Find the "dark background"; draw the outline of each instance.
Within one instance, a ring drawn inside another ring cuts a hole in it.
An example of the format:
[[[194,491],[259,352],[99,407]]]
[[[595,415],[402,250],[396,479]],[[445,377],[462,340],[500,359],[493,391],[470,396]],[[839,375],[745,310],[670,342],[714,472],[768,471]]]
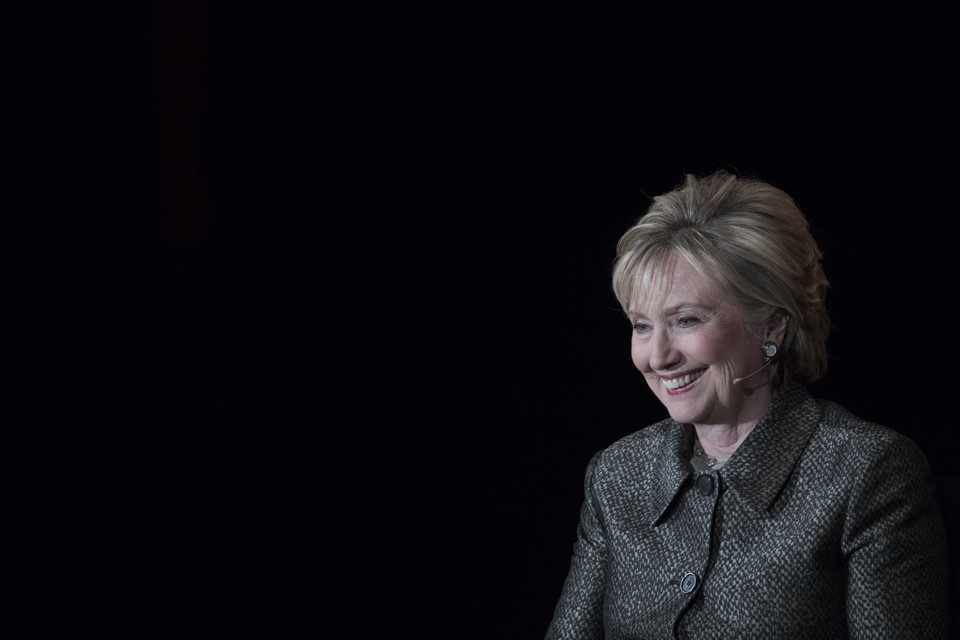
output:
[[[62,8],[24,4],[5,10],[7,198],[2,266],[7,330],[3,403],[9,443],[7,528],[16,533],[18,607],[36,630],[175,636],[262,633],[324,637],[542,638],[561,587],[575,535],[583,469],[594,451],[664,415],[629,362],[628,330],[609,288],[615,241],[657,194],[677,186],[685,173],[726,169],[765,178],[794,196],[813,224],[831,282],[831,368],[814,391],[914,438],[939,474],[956,475],[955,372],[956,38],[940,15],[914,6],[886,11],[670,7],[511,3],[504,7],[355,2],[336,16],[304,4],[169,2]]]

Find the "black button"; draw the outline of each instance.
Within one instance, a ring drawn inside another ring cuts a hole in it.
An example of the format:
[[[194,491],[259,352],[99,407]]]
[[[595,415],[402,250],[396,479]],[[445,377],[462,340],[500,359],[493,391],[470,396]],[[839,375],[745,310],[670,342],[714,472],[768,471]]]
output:
[[[712,493],[714,485],[714,481],[712,476],[708,474],[701,474],[696,481],[696,486],[698,490],[702,495],[707,496]]]
[[[696,588],[698,583],[698,578],[695,574],[691,573],[686,573],[683,577],[680,583],[680,590],[685,593],[689,593],[693,592]]]

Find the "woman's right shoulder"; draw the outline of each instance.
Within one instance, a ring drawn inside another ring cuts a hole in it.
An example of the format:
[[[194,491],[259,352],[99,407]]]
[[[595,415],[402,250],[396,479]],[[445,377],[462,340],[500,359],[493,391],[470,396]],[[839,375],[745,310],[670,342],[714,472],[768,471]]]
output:
[[[618,439],[606,447],[595,453],[590,463],[590,467],[612,464],[618,467],[622,467],[624,463],[639,464],[661,457],[666,452],[671,450],[680,434],[679,432],[683,426],[668,418],[642,428]]]

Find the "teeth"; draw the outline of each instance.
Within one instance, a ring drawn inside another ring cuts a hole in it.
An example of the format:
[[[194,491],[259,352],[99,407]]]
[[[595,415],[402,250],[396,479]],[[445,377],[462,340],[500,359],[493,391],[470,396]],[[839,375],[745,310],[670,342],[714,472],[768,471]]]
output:
[[[703,371],[699,371],[672,379],[662,379],[662,382],[665,387],[672,390],[684,386],[701,377]]]

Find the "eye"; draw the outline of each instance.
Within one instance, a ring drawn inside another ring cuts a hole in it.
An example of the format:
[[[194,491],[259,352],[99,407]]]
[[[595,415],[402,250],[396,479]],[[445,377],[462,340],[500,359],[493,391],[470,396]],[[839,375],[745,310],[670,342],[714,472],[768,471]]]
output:
[[[682,328],[687,328],[692,327],[700,323],[699,318],[692,316],[683,316],[677,319],[677,325]]]
[[[641,321],[637,321],[632,324],[633,331],[638,334],[644,333],[650,330],[650,325]]]

